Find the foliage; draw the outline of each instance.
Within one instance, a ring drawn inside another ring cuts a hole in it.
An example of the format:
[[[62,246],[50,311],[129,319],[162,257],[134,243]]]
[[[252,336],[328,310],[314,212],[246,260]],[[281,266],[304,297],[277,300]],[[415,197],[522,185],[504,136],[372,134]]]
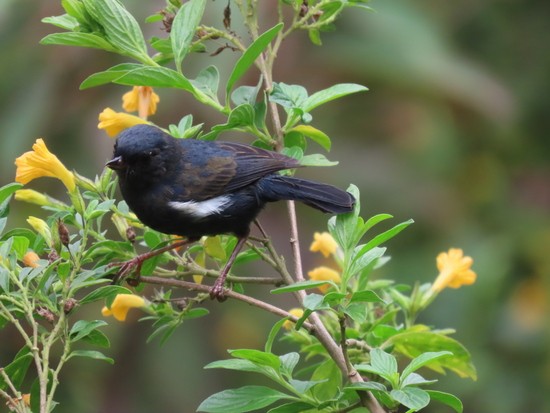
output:
[[[374,277],[375,271],[389,261],[384,245],[413,222],[409,220],[370,236],[374,227],[393,217],[385,213],[362,219],[359,190],[353,184],[348,189],[358,201],[353,212],[330,218],[327,228],[337,248],[331,253],[339,278],[305,280],[298,264],[291,272],[269,238],[250,239],[236,261],[264,260],[279,276],[271,278],[229,276],[228,298],[242,300],[283,317],[274,326],[262,351],[255,349],[230,350],[231,359],[210,363],[206,368],[220,368],[261,374],[273,382],[273,387],[257,385],[228,390],[210,396],[197,409],[207,412],[241,412],[269,408],[271,412],[337,411],[381,412],[402,406],[416,412],[435,399],[461,413],[462,403],[449,393],[426,389],[436,382],[415,372],[423,366],[441,374],[448,369],[461,376],[475,379],[476,373],[467,350],[449,335],[453,332],[415,324],[417,315],[437,297],[442,288],[434,289],[431,284],[416,285],[411,289]],[[153,249],[166,245],[172,238],[142,226],[125,203],[115,198],[116,181],[108,168],[93,180],[61,167],[54,155],[55,169],[38,170],[33,177],[48,176],[77,184],[68,186],[68,203],[19,191],[23,186],[16,182],[0,189],[0,326],[13,325],[24,341],[23,349],[1,371],[0,394],[14,411],[46,413],[54,409],[60,370],[70,358],[81,357],[114,362],[101,351],[111,344],[101,329],[106,321],[79,319],[79,308],[104,299],[105,312],[123,320],[130,307],[141,307],[154,327],[150,338],[164,342],[186,320],[207,316],[208,289],[197,277],[216,277],[237,241],[226,235],[206,238],[182,252],[166,253],[146,261],[139,274],[127,280],[131,288],[110,284],[117,264],[134,258],[138,244]],[[231,130],[247,134],[254,145],[281,151],[308,166],[330,166],[336,164],[321,153],[310,152],[309,143],[313,141],[316,149],[330,150],[333,138],[312,125],[314,108],[367,88],[354,84],[338,84],[310,94],[303,86],[273,81],[273,65],[282,40],[297,30],[306,30],[313,44],[321,45],[320,33],[333,28],[333,23],[347,7],[368,8],[364,1],[278,1],[278,23],[260,33],[258,18],[259,2],[233,2],[225,9],[223,30],[201,24],[207,0],[168,1],[163,11],[146,19],[150,23],[163,21],[168,37],[145,40],[140,24],[118,0],[62,0],[66,14],[43,20],[64,30],[44,37],[42,44],[88,47],[115,53],[133,60],[93,74],[82,82],[81,89],[112,83],[129,86],[179,89],[191,94],[197,101],[224,115],[227,121],[205,130],[203,124],[193,125],[192,115],[184,115],[179,123],[165,129],[175,137],[211,140]],[[228,42],[222,47],[242,53],[220,91],[220,73],[215,66],[205,67],[194,80],[185,75],[183,62],[197,52],[204,52],[218,38]],[[244,294],[247,283],[284,285],[273,289],[272,294],[292,294],[303,310],[300,317]],[[15,192],[17,199],[40,205],[47,213],[46,219],[28,219],[34,231],[22,228],[4,231],[9,214],[9,200]],[[231,28],[231,13],[236,7],[241,13],[252,40],[246,46]],[[121,295],[141,293],[145,284],[164,286],[146,299],[120,300]],[[279,355],[272,350],[278,336],[295,346],[298,351]],[[261,73],[256,85],[237,85],[254,66]],[[25,378],[32,364],[35,381],[27,386]],[[291,239],[299,233],[295,221],[291,218]],[[47,259],[30,261],[25,257],[31,252]],[[411,359],[400,372],[397,359]],[[295,244],[294,255],[299,261],[299,246]],[[146,121],[147,114],[140,114],[139,122]],[[295,328],[288,328],[288,320],[295,322]],[[156,51],[151,57],[148,46]]]

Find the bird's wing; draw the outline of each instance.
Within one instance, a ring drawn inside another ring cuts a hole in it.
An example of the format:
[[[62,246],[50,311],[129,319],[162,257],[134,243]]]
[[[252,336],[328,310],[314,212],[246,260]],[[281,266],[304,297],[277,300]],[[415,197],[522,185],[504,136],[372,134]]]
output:
[[[220,147],[233,153],[237,168],[234,175],[227,185],[225,189],[229,192],[236,190],[251,184],[266,175],[282,170],[300,167],[299,161],[279,153],[251,146],[230,142],[218,142]]]
[[[296,168],[300,166],[297,160],[278,153],[251,146],[236,143],[219,141],[206,146],[191,145],[186,148],[186,155],[187,161],[184,161],[178,174],[181,180],[181,191],[175,196],[184,200],[193,200],[200,201],[212,198],[227,193],[235,191],[253,183],[264,176],[285,169]]]

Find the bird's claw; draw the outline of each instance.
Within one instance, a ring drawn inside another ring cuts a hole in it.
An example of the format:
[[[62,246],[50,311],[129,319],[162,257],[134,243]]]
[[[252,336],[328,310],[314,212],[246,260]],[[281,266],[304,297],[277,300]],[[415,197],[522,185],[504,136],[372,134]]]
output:
[[[115,284],[122,280],[129,278],[132,275],[136,277],[139,277],[143,260],[138,256],[130,260],[123,262],[119,262],[107,264],[109,268],[115,267],[119,267],[117,272],[113,278],[113,284]],[[126,280],[131,285],[130,279]]]
[[[211,288],[209,294],[211,299],[215,299],[221,302],[225,301],[227,298],[225,295],[225,290],[223,284],[223,279],[220,283],[218,278]]]

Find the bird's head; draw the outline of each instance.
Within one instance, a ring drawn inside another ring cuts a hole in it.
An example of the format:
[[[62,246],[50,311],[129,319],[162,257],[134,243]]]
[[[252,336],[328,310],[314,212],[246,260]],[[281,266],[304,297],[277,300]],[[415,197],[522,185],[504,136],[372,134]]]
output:
[[[122,183],[123,182],[134,182],[142,185],[148,182],[153,182],[157,177],[165,175],[172,160],[176,155],[178,147],[173,138],[158,128],[151,125],[142,124],[131,127],[120,133],[115,144],[113,159],[107,162],[106,166],[116,171]]]

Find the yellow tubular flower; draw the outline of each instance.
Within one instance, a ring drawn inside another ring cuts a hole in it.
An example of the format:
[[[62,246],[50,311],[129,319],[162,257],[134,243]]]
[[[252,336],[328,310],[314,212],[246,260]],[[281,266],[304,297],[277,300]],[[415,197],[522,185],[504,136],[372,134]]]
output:
[[[55,155],[50,152],[42,139],[37,139],[33,146],[33,150],[25,153],[16,159],[15,163],[17,167],[15,181],[21,183],[26,184],[36,178],[43,177],[53,177],[61,180],[70,192],[74,191],[76,187],[75,180],[73,173],[68,170]]]
[[[137,308],[144,307],[146,304],[145,300],[141,297],[133,294],[118,294],[115,298],[111,305],[110,309],[104,306],[102,310],[102,315],[106,317],[111,315],[119,321],[125,321],[128,313],[131,308]]]
[[[29,251],[24,255],[23,260],[22,259],[24,265],[28,267],[36,268],[39,266],[38,262],[40,258],[35,252],[31,251]]]
[[[320,266],[308,272],[308,275],[311,280],[318,281],[332,281],[338,284],[341,282],[340,274],[336,271],[330,268],[324,266]],[[321,292],[324,293],[330,288],[330,284],[326,284],[318,287]]]
[[[117,112],[107,107],[99,116],[99,120],[98,129],[102,129],[105,130],[109,137],[113,137],[117,136],[120,132],[130,127],[134,126],[138,124],[147,124],[148,122],[136,116],[130,115],[125,113]]]
[[[124,94],[122,98],[123,102],[123,109],[127,112],[138,112],[140,117],[144,118],[155,113],[157,108],[157,105],[160,100],[159,96],[153,92],[153,88],[146,86],[134,86],[132,90]]]
[[[303,309],[299,308],[294,308],[290,310],[289,309],[289,313],[294,316],[298,318],[298,319],[302,317],[304,312]],[[287,330],[289,330],[293,329],[295,324],[294,321],[288,320],[287,320],[283,323],[283,327]]]
[[[431,287],[432,291],[439,292],[445,288],[458,288],[464,285],[470,285],[475,282],[477,275],[471,268],[473,261],[471,257],[463,255],[462,249],[451,248],[448,252],[443,252],[438,255],[436,261],[439,274]]]
[[[321,252],[326,259],[330,254],[334,254],[337,251],[338,245],[332,236],[327,232],[320,233],[315,231],[314,236],[314,240],[310,247],[310,251],[315,252]]]

